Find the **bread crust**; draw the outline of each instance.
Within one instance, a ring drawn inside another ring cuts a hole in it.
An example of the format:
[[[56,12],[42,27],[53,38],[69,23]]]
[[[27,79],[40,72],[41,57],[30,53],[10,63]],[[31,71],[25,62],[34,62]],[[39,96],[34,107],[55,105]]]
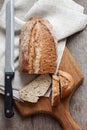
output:
[[[24,26],[22,29],[20,39],[20,43],[19,47],[20,49],[19,60],[20,70],[23,72],[31,74],[42,74],[51,73],[55,73],[56,69],[57,54],[56,49],[56,41],[53,35],[51,30],[52,30],[50,23],[48,21],[38,17],[36,17],[29,19],[29,20]]]

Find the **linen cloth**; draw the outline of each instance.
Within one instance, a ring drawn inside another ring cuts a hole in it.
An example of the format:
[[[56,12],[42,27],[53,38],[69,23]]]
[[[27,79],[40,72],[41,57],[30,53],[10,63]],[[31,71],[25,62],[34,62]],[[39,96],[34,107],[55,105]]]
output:
[[[19,63],[18,59],[19,53],[19,39],[20,31],[22,27],[28,19],[34,16],[39,16],[48,20],[51,24],[52,25],[55,36],[58,42],[57,43],[58,56],[57,69],[59,68],[60,63],[63,53],[66,43],[66,39],[73,34],[74,34],[82,30],[86,27],[87,21],[87,15],[85,14],[84,13],[84,9],[83,7],[72,0],[14,0],[15,14],[15,38],[14,45],[15,43],[14,57],[15,75],[12,85],[13,85],[13,95],[15,99],[19,99],[18,90],[29,83],[32,80],[37,76],[35,75],[27,75],[19,73],[17,70]],[[5,0],[2,7],[0,11],[0,93],[3,94],[4,94],[4,77],[5,59],[5,37],[6,23],[5,16],[6,8],[6,4],[8,1],[9,0]],[[46,95],[44,96],[49,96],[50,90],[49,93]]]

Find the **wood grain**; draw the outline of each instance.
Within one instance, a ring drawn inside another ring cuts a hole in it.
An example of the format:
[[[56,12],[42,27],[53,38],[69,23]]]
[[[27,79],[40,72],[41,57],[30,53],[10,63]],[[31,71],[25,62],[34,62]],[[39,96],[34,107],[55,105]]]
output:
[[[69,111],[69,104],[70,98],[72,94],[71,93],[68,97],[62,100],[61,101],[58,105],[57,107],[52,108],[51,105],[50,98],[42,98],[37,102],[39,103],[34,104],[26,102],[24,103],[22,103],[15,101],[14,102],[16,108],[20,114],[21,115],[26,117],[33,114],[40,113],[42,112],[47,113],[51,115],[57,119],[61,124],[64,130],[82,130],[75,122],[72,118]],[[83,76],[81,72],[73,58],[69,52],[67,48],[66,47],[62,58],[61,66],[60,64],[60,69],[70,73],[73,77],[75,82],[75,85],[74,85],[72,90],[75,90],[78,85],[80,84],[83,79]]]

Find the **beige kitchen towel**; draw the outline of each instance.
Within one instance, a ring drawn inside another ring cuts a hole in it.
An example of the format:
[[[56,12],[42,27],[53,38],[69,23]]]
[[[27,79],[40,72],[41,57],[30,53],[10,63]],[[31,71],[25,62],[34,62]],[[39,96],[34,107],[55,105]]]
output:
[[[73,34],[82,30],[86,27],[87,21],[87,15],[84,14],[84,8],[72,0],[14,0],[15,6],[15,35],[15,55],[14,60],[15,66],[15,70],[17,69],[19,62],[18,63],[19,49],[19,37],[21,28],[26,21],[31,17],[35,16],[39,16],[48,20],[52,24],[54,32],[58,42],[58,68],[61,60],[61,59],[65,46],[66,42],[66,38]],[[5,57],[4,58],[5,50],[5,28],[6,30],[5,22],[6,24],[5,17],[5,12],[6,4],[8,0],[5,0],[3,5],[0,11],[0,51],[0,93],[4,94],[4,69],[5,65],[4,61]],[[16,70],[15,75],[13,82],[13,92],[14,98],[19,99],[18,90],[22,87],[29,83],[31,80],[35,78],[35,75],[30,75],[32,76],[22,74],[17,71]]]

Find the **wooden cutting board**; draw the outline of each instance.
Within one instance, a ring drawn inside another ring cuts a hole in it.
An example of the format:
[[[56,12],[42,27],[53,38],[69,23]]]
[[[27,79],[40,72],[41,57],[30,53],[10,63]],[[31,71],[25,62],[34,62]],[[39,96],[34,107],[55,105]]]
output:
[[[63,129],[64,130],[83,130],[80,127],[72,118],[69,111],[69,105],[70,99],[72,95],[71,93],[69,96],[61,101],[61,103],[59,103],[57,107],[52,108],[51,105],[50,98],[46,98],[44,97],[40,98],[39,102],[36,104],[32,104],[27,102],[23,103],[16,101],[14,101],[15,106],[18,111],[19,112],[21,116],[25,116],[26,117],[30,115],[38,113],[42,113],[44,112],[48,114],[49,114],[57,119],[60,123]],[[80,70],[70,53],[68,49],[66,47],[65,49],[61,63],[60,68],[60,69],[69,73],[72,75],[75,81],[75,86],[73,87],[73,91],[76,90],[77,87],[81,84],[83,79],[83,75]]]

